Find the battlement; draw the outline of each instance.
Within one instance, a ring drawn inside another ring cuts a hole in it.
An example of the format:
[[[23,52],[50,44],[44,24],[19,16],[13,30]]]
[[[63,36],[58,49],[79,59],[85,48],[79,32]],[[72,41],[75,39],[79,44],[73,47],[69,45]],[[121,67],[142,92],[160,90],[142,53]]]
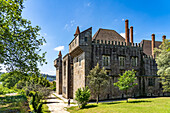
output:
[[[144,44],[136,43],[129,43],[129,44],[128,46],[126,42],[113,41],[101,40],[94,40],[93,39],[92,44],[94,44],[101,45],[99,44],[109,45],[122,46],[135,47],[141,47],[142,49],[143,45]]]

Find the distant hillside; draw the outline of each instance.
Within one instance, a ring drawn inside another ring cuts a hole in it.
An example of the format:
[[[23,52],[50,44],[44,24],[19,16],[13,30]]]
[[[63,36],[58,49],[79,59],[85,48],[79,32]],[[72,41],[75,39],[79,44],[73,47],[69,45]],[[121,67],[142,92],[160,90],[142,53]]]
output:
[[[43,74],[42,73],[43,77],[47,76],[47,80],[52,81],[56,80],[56,76],[54,75]]]

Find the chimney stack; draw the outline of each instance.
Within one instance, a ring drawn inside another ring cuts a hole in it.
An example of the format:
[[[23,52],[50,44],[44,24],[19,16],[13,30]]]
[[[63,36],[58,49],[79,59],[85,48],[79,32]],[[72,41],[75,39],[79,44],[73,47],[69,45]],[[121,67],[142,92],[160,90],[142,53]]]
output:
[[[163,43],[164,42],[166,38],[166,35],[163,35],[162,38]]]
[[[154,59],[154,54],[155,42],[155,34],[152,34],[152,55]]]
[[[129,31],[128,24],[128,20],[126,18],[125,23],[125,41],[127,44],[128,46],[129,44]]]
[[[130,29],[130,42],[133,43],[133,26],[131,26]]]

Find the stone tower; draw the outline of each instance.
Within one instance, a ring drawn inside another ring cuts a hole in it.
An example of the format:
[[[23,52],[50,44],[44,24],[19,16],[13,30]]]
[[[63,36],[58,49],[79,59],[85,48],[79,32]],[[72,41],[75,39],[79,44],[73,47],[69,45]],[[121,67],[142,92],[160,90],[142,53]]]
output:
[[[58,94],[62,94],[62,56],[61,51],[59,51],[58,58],[54,60],[54,65],[56,68],[56,93]]]

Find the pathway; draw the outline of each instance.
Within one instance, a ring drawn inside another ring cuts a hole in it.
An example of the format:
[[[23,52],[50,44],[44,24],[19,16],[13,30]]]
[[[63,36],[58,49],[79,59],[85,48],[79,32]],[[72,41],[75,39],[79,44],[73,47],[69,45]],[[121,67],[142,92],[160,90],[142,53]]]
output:
[[[48,106],[50,111],[52,112],[50,113],[70,113],[67,111],[66,110],[64,107],[76,106],[76,104],[70,104],[70,106],[68,106],[67,102],[66,104],[67,100],[68,99],[63,98],[59,95],[55,94],[57,93],[52,93],[47,100],[46,106],[47,105]],[[57,97],[53,96],[56,95]],[[57,98],[58,96],[60,98]],[[72,99],[71,102],[73,101]]]

